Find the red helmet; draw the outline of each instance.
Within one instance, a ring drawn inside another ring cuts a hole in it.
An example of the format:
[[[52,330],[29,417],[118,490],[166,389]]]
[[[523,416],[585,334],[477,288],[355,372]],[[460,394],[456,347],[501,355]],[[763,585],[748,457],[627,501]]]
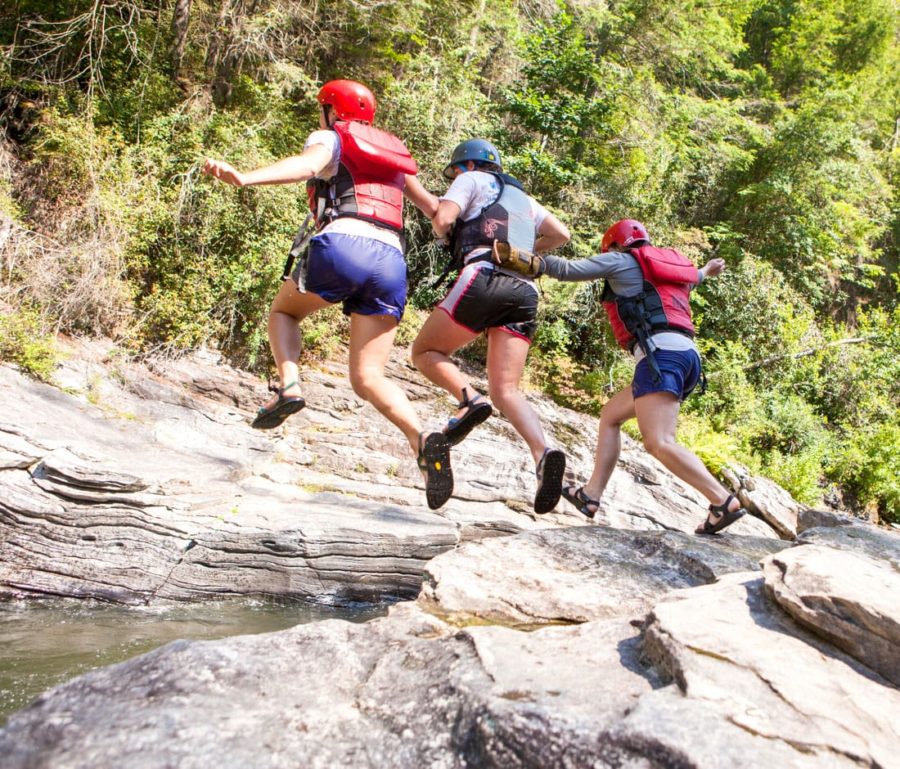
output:
[[[372,92],[365,86],[360,83],[349,80],[333,80],[323,85],[317,96],[318,102],[323,105],[327,104],[333,107],[339,119],[371,123],[375,113],[375,98]]]
[[[606,252],[618,248],[625,249],[637,241],[651,242],[647,231],[643,224],[635,220],[623,219],[612,225],[603,236],[601,246],[601,252]]]

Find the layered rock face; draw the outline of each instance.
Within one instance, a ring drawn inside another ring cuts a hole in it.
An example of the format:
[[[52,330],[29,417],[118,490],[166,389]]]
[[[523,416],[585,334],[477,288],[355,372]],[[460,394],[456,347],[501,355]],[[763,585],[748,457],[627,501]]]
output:
[[[253,382],[237,373],[194,358],[152,372],[129,368],[108,384],[100,404],[23,380],[0,367],[0,386],[16,395],[0,436],[0,591],[6,596],[81,595],[141,603],[227,594],[273,594],[329,601],[405,598],[383,618],[359,625],[332,619],[264,635],[174,644],[51,689],[0,729],[0,765],[14,769],[89,767],[661,767],[887,767],[899,765],[897,662],[900,657],[900,545],[896,534],[845,517],[803,509],[759,479],[734,478],[742,496],[758,496],[777,525],[747,515],[724,535],[706,539],[689,534],[703,514],[704,502],[629,442],[598,527],[562,510],[539,518],[528,513],[534,471],[506,422],[491,419],[453,454],[458,494],[442,511],[428,513],[413,461],[371,408],[355,402],[339,372],[308,375],[309,407],[274,435],[247,430]],[[549,433],[563,445],[575,470],[588,469],[596,432],[591,419],[538,402]],[[450,412],[434,409],[435,394],[398,361],[393,365],[434,427]],[[106,369],[98,365],[69,372],[76,384]]]

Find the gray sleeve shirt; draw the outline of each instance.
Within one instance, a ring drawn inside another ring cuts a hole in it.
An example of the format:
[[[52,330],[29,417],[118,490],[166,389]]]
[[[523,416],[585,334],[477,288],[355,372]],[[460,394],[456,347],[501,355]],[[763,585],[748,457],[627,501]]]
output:
[[[571,260],[549,255],[542,256],[545,266],[545,274],[558,280],[569,282],[608,279],[612,289],[617,295],[632,296],[640,293],[643,287],[643,275],[634,257],[627,253],[606,252],[588,258]]]
[[[568,282],[607,279],[612,290],[618,296],[635,296],[643,291],[643,275],[634,257],[628,253],[606,252],[584,259],[570,260],[559,257],[547,255],[543,256],[545,267],[545,274],[558,280]],[[698,269],[696,285],[702,281],[702,274]]]

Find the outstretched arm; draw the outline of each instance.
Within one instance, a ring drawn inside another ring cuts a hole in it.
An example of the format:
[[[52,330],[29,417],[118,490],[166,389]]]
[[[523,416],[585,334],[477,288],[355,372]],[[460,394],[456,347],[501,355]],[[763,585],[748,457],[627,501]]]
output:
[[[571,236],[567,227],[558,219],[553,214],[548,214],[543,221],[538,229],[538,237],[534,245],[534,253],[543,253],[555,249],[569,241]]]
[[[437,211],[439,202],[437,197],[426,189],[421,183],[417,176],[408,174],[405,178],[405,184],[403,192],[405,197],[424,213],[429,219],[433,219]]]
[[[725,267],[725,261],[721,258],[714,258],[707,262],[699,271],[702,281],[709,277],[715,277],[724,271]]]
[[[239,172],[227,162],[207,159],[202,169],[204,173],[232,185],[240,187],[253,185],[284,184],[305,181],[312,178],[323,169],[331,161],[331,152],[322,144],[312,144],[299,155],[286,158],[267,166],[244,173]]]
[[[542,256],[545,274],[558,280],[570,282],[626,277],[630,271],[636,270],[639,277],[640,273],[633,260],[624,258],[622,254],[614,252],[605,252],[588,258],[571,260],[551,255]],[[640,279],[636,290],[640,291]]]

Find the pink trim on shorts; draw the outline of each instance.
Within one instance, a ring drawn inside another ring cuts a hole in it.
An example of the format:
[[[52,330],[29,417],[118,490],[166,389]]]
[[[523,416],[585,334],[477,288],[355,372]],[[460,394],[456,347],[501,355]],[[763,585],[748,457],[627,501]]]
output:
[[[468,290],[480,274],[481,268],[479,268],[472,271],[472,274],[468,282],[459,290],[458,295],[452,308],[450,311],[451,315],[455,313],[456,309]],[[456,287],[449,292],[452,294]],[[441,304],[442,307],[443,302]]]
[[[492,326],[485,330],[488,331],[494,329],[511,335],[522,339],[526,341],[530,346],[533,341],[526,336],[509,328],[508,326]]]

